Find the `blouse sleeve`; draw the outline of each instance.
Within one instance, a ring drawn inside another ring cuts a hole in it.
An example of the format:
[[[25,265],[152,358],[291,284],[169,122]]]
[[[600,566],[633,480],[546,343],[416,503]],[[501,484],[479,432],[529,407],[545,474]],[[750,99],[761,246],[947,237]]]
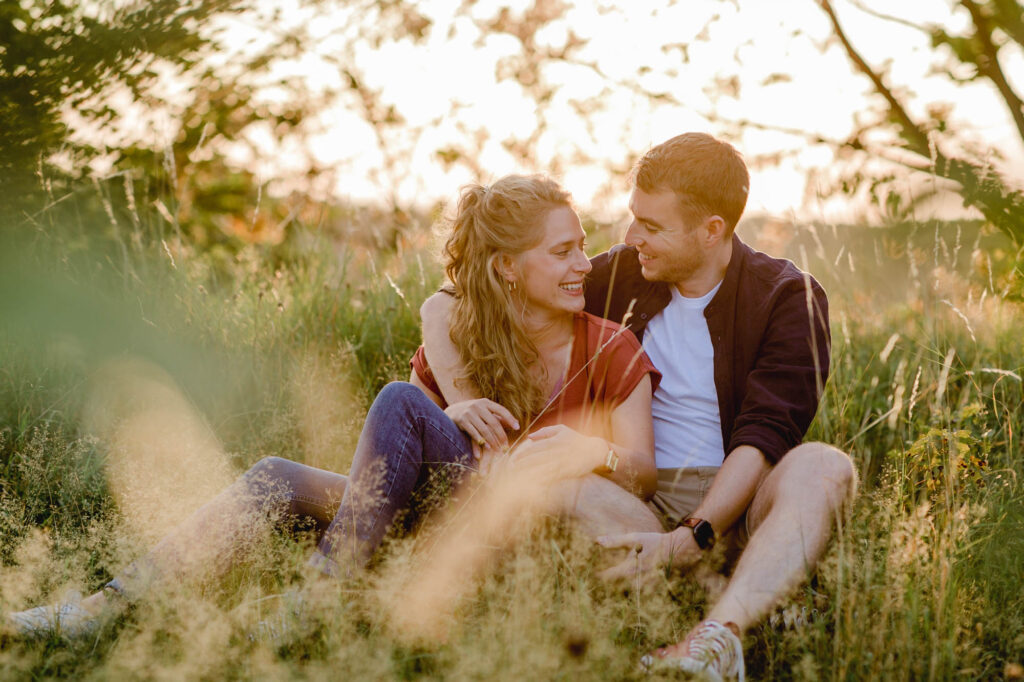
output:
[[[597,401],[616,406],[625,400],[633,391],[645,376],[650,375],[652,393],[657,387],[662,376],[655,367],[632,332],[616,324],[601,320],[596,329],[592,327],[588,334],[588,344],[591,358],[595,358],[595,370],[592,376],[592,394]]]
[[[425,386],[443,399],[443,395],[430,368],[426,358],[423,345],[421,345],[414,354],[409,364],[412,369]]]

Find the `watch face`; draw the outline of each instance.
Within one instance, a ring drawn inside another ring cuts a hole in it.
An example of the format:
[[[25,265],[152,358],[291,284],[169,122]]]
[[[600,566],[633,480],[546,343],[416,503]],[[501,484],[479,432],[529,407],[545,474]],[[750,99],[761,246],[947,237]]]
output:
[[[707,549],[714,545],[715,535],[711,525],[707,520],[703,520],[693,527],[693,533],[698,546],[702,549]]]

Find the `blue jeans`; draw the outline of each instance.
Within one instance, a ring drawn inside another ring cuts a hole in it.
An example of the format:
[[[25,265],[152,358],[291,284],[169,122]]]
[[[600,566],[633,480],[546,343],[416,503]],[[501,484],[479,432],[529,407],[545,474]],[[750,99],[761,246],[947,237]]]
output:
[[[328,557],[354,558],[361,563],[369,559],[384,537],[396,517],[415,498],[418,508],[429,501],[443,498],[450,487],[458,483],[466,472],[475,466],[470,439],[418,388],[406,382],[394,382],[384,387],[370,408],[359,439],[347,486],[339,507],[318,545],[319,552]]]
[[[369,560],[401,512],[409,511],[414,519],[466,474],[475,465],[470,439],[420,389],[406,382],[395,382],[383,387],[369,411],[358,443],[349,477],[275,457],[261,459],[234,483],[168,534],[147,554],[106,585],[131,600],[138,597],[156,576],[186,572],[197,565],[218,572],[224,572],[254,539],[268,518],[278,527],[304,519],[319,536],[318,555],[330,560],[320,566],[329,573],[336,562],[362,564]]]

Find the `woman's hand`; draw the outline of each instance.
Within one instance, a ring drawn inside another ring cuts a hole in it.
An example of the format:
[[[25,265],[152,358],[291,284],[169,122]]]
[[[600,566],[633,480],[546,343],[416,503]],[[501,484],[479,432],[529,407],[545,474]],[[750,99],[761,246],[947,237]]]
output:
[[[445,414],[481,448],[498,451],[508,448],[508,440],[505,429],[518,430],[519,424],[508,410],[496,402],[483,398],[457,402],[445,408]],[[479,460],[480,452],[474,447],[474,453]]]
[[[592,472],[606,460],[609,444],[604,439],[586,436],[564,425],[557,425],[543,428],[531,434],[511,455],[511,463],[517,470],[528,472],[534,480],[545,483],[553,483],[557,481],[582,477]]]

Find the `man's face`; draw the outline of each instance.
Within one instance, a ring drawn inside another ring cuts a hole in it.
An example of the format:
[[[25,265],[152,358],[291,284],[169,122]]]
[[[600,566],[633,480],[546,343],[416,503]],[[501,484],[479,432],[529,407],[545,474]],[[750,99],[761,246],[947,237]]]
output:
[[[704,264],[708,257],[700,237],[704,231],[699,224],[693,225],[687,224],[675,193],[669,190],[661,190],[649,193],[635,187],[632,193],[629,206],[633,219],[626,232],[624,243],[637,248],[644,278],[650,281],[662,281],[674,284],[686,283]]]

